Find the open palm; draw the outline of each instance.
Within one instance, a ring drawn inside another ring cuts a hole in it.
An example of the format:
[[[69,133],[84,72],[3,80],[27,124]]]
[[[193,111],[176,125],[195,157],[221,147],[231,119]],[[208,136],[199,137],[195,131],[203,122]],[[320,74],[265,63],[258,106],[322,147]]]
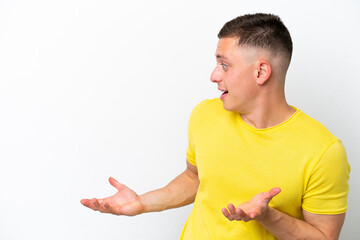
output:
[[[252,220],[265,217],[267,212],[267,208],[269,203],[273,197],[280,193],[281,189],[279,188],[273,188],[269,191],[260,193],[254,196],[250,201],[242,203],[235,208],[235,207],[232,203],[228,204],[228,211],[226,208],[222,208],[223,215],[231,221],[235,220],[242,221],[246,222]]]
[[[94,199],[82,199],[81,202],[83,205],[96,211],[99,211],[105,213],[109,213],[117,215],[122,215],[133,216],[142,213],[143,209],[139,196],[132,190],[126,186],[120,183],[116,180],[110,176],[109,180],[110,184],[115,187],[119,191],[114,195],[106,198],[100,199],[92,198]]]

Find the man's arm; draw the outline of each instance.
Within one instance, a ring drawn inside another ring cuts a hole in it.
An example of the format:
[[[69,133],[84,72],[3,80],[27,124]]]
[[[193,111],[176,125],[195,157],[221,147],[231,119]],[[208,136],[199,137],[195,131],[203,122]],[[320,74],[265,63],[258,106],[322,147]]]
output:
[[[341,214],[333,215],[313,214],[303,210],[304,221],[297,219],[277,210],[273,208],[269,207],[268,213],[266,218],[257,220],[259,223],[270,232],[279,239],[284,239],[288,240],[295,239],[315,239],[334,240],[339,238],[341,228],[344,222],[345,217],[345,213]]]
[[[246,222],[252,220],[259,222],[262,226],[279,239],[284,239],[288,240],[297,239],[318,239],[331,240],[338,239],[345,217],[345,213],[334,215],[323,215],[310,213],[304,210],[303,211],[304,221],[295,218],[273,208],[268,206],[269,201],[280,192],[280,188],[274,188],[267,192],[256,194],[249,202],[242,203],[236,209],[233,204],[229,204],[228,207],[229,211],[225,208],[222,209],[223,214],[231,221],[233,220],[244,221]]]
[[[132,216],[147,212],[163,211],[162,210],[184,206],[193,202],[195,198],[199,184],[197,167],[191,164],[187,160],[187,167],[185,171],[178,176],[166,186],[160,189],[149,192],[139,196],[133,190],[111,178],[109,179],[110,183],[119,191],[115,195],[102,199],[82,199],[81,203],[85,206],[97,211],[119,215],[125,215]]]
[[[143,206],[143,212],[149,212],[162,211],[168,209],[175,208],[187,205],[194,202],[195,197],[199,186],[199,181],[197,167],[193,165],[186,161],[187,165],[187,169],[168,184],[168,185],[163,188],[146,193],[140,196],[140,201]]]

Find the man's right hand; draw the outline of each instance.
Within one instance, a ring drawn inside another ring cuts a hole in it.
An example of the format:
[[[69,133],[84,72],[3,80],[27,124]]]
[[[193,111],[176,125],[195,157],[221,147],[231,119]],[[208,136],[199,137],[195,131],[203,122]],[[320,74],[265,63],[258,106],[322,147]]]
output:
[[[179,175],[166,186],[162,188],[148,192],[140,196],[131,189],[120,183],[113,178],[109,178],[109,183],[119,191],[114,195],[103,199],[82,199],[81,203],[85,206],[96,211],[118,215],[123,215],[132,216],[147,212],[156,212],[187,205],[194,202],[195,196],[196,196],[200,181],[199,182],[197,167],[186,161],[187,167],[185,171]]]
[[[109,180],[110,184],[115,187],[119,191],[115,195],[102,199],[95,199],[97,198],[89,199],[82,199],[81,202],[83,205],[96,211],[99,211],[103,213],[109,213],[117,215],[123,215],[132,216],[140,214],[143,212],[143,207],[141,203],[138,195],[132,190],[126,186],[120,183],[116,180],[110,176]]]

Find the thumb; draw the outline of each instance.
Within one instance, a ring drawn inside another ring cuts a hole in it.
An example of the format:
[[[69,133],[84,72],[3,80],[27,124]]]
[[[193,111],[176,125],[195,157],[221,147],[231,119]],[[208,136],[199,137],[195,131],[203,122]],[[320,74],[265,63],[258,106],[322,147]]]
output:
[[[128,187],[124,186],[126,185],[120,183],[115,179],[111,177],[109,179],[110,184],[118,190],[120,191],[121,190]]]
[[[270,189],[267,193],[266,191],[265,199],[268,201],[266,202],[270,202],[272,198],[279,194],[281,191],[281,189],[277,187],[275,188]]]

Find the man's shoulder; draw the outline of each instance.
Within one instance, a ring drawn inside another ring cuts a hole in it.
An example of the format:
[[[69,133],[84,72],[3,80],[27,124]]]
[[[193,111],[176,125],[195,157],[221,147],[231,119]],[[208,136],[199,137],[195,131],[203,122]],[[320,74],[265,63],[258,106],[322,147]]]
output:
[[[303,134],[307,135],[315,141],[321,141],[319,140],[333,142],[336,138],[324,125],[314,118],[310,116],[302,111],[301,110],[299,114],[297,117],[297,121],[295,121],[295,126],[297,130],[303,132]]]
[[[232,113],[224,109],[222,102],[219,98],[214,98],[216,99],[207,99],[202,101],[195,106],[192,111],[190,117],[190,123],[192,126],[196,126],[198,128],[202,128],[211,126],[212,128],[216,123],[218,126],[219,122],[221,122],[225,120],[225,121],[229,119],[229,115],[233,114]]]
[[[204,109],[217,107],[222,106],[222,101],[218,98],[214,98],[212,99],[207,99],[203,100],[196,105],[194,109],[201,108],[201,109],[204,108]]]
[[[202,101],[195,106],[192,112],[192,115],[197,114],[205,114],[207,115],[212,114],[216,114],[220,112],[224,112],[225,110],[223,107],[222,101],[218,98],[213,98],[215,99],[207,99]]]

